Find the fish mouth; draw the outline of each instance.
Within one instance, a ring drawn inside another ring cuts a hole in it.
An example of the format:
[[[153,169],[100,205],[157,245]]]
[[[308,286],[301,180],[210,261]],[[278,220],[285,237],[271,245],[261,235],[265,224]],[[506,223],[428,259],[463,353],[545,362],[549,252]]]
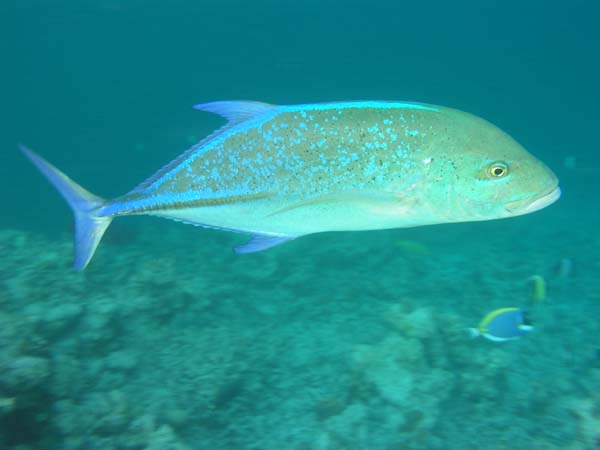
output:
[[[511,202],[505,205],[505,209],[512,215],[518,215],[527,214],[545,208],[559,199],[561,195],[561,190],[559,186],[554,186],[549,190],[539,195],[532,198],[523,199]]]

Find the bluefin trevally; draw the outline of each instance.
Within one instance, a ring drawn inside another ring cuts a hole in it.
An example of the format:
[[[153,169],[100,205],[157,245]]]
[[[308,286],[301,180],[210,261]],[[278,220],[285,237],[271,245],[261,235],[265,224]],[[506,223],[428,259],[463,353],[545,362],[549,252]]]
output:
[[[308,234],[329,231],[374,230],[445,223],[496,219],[530,213],[553,203],[561,196],[557,178],[550,169],[499,128],[474,115],[451,108],[419,103],[374,101],[342,102],[281,106],[249,101],[222,101],[195,105],[196,109],[218,114],[228,120],[225,125],[192,147],[126,194],[113,200],[105,200],[88,192],[34,152],[21,145],[21,150],[58,190],[72,208],[75,218],[75,269],[85,269],[111,220],[117,216],[145,214],[164,217],[196,225],[251,234],[250,241],[235,248],[239,254],[259,251]]]

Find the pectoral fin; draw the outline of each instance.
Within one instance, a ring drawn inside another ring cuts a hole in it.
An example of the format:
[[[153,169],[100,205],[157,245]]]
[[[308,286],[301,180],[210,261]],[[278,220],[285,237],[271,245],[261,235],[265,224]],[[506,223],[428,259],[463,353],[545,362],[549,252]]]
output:
[[[251,239],[244,244],[239,245],[234,248],[234,252],[240,254],[247,253],[251,253],[261,251],[284,243],[294,239],[294,237],[284,236],[260,235],[253,235]]]

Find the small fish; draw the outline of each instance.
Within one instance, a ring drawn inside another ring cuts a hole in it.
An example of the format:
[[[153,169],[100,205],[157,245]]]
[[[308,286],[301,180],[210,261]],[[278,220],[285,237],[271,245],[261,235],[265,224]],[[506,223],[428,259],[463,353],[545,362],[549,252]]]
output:
[[[529,298],[532,302],[537,303],[543,302],[546,298],[547,294],[547,287],[546,280],[540,275],[533,275],[527,279],[529,287]]]
[[[431,253],[429,247],[426,245],[417,241],[411,240],[399,240],[395,243],[398,248],[407,253],[420,256],[430,256]]]
[[[572,276],[573,272],[573,259],[566,257],[561,259],[556,265],[554,271],[556,278],[563,280],[567,279]]]
[[[499,342],[516,339],[532,331],[533,327],[528,320],[525,312],[519,308],[513,307],[501,308],[488,313],[481,321],[477,328],[472,328],[468,329],[471,337],[482,336],[493,341]]]
[[[80,270],[87,266],[112,219],[121,216],[147,214],[201,226],[250,234],[251,240],[235,248],[237,254],[260,251],[309,234],[330,231],[373,230],[458,222],[499,219],[534,212],[551,204],[561,196],[558,181],[553,172],[500,129],[480,118],[455,109],[418,103],[371,101],[280,106],[250,101],[223,101],[195,105],[198,110],[219,114],[228,121],[224,126],[193,146],[129,192],[113,200],[105,200],[88,192],[40,156],[21,145],[21,150],[63,196],[73,210],[75,218],[75,269]]]

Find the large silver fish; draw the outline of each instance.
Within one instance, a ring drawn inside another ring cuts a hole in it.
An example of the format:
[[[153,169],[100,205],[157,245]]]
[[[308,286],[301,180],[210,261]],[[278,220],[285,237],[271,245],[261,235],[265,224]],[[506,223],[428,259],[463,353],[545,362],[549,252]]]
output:
[[[149,214],[203,226],[252,234],[251,241],[234,249],[241,254],[265,249],[304,235],[325,231],[370,230],[443,223],[495,219],[533,212],[553,203],[560,195],[557,178],[552,171],[501,130],[480,118],[451,108],[415,103],[365,101],[281,106],[249,101],[224,101],[195,105],[197,109],[219,114],[228,120],[227,124],[188,150],[124,196],[108,201],[89,193],[31,150],[21,147],[24,153],[59,191],[73,209],[75,217],[75,269],[82,269],[88,264],[103,234],[114,217],[135,214]]]

